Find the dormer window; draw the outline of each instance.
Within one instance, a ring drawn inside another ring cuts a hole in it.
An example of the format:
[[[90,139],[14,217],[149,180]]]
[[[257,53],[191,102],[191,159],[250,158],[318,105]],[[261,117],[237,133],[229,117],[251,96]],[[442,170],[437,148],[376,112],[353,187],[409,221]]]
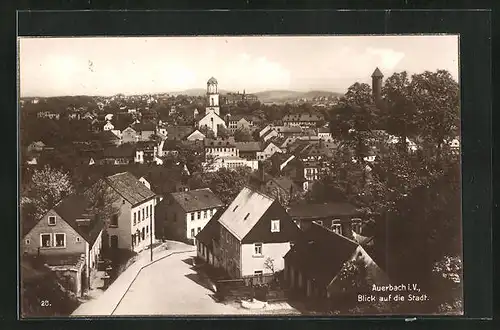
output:
[[[271,220],[271,232],[280,232],[280,221],[279,219],[277,220]]]
[[[51,226],[55,226],[56,224],[56,217],[54,216],[49,216],[48,219],[48,225]]]
[[[244,220],[247,220],[250,214],[248,212],[244,218]]]

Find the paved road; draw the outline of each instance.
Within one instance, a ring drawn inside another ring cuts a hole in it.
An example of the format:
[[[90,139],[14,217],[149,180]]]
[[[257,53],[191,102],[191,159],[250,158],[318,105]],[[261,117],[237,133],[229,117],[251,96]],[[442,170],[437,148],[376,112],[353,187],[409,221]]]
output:
[[[298,312],[285,303],[276,305],[260,310],[250,310],[232,305],[227,305],[215,302],[211,297],[213,293],[210,289],[206,278],[202,278],[191,268],[190,259],[195,255],[194,251],[185,253],[172,255],[153,264],[143,269],[133,283],[115,310],[112,316],[129,315],[160,315],[165,316],[206,315],[243,315],[274,314],[283,315],[298,314]]]
[[[191,267],[189,263],[190,258],[196,254],[192,253],[183,253],[170,256],[143,269],[117,307],[113,315],[162,315],[166,316],[185,315],[202,315],[213,314],[218,315],[241,314],[240,310],[234,307],[217,303],[209,296],[214,293],[206,287],[206,283]]]

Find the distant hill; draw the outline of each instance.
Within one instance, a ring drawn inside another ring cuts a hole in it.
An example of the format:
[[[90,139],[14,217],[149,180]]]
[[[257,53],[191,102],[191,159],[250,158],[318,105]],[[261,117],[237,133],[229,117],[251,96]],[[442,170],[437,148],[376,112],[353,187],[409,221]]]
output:
[[[291,102],[303,98],[311,99],[316,97],[340,96],[344,94],[340,93],[327,91],[310,91],[306,92],[286,90],[271,90],[269,91],[265,91],[254,93],[253,94],[257,96],[261,102],[267,103],[270,102]],[[206,90],[201,88],[195,89],[190,89],[178,92],[172,92],[168,94],[175,95],[202,96],[206,94]],[[221,95],[226,94],[232,91],[220,90],[219,91]]]
[[[340,96],[344,94],[340,93],[327,91],[310,91],[306,92],[283,90],[275,90],[271,91],[266,91],[255,93],[259,100],[264,103],[275,102],[291,102],[296,100],[305,98],[310,99],[318,97]]]

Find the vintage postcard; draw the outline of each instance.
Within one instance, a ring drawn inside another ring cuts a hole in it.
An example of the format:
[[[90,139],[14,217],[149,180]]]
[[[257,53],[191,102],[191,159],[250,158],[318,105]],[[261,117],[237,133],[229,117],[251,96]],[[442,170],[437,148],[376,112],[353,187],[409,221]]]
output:
[[[358,36],[75,37],[71,38],[23,37],[18,38],[19,79],[20,221],[20,317],[157,316],[348,315],[463,315],[459,60],[458,35],[412,35]]]

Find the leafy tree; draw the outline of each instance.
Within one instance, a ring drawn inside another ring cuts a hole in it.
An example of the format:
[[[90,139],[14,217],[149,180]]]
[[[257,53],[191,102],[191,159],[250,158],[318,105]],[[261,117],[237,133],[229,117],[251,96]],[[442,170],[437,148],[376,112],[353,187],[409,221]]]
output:
[[[26,204],[31,204],[31,208],[35,219],[36,219],[42,216],[51,209],[64,197],[72,193],[74,189],[69,174],[47,166],[46,167],[34,171],[30,182],[23,193],[23,197],[21,200],[21,206],[29,206]]]
[[[192,189],[209,187],[226,205],[230,204],[248,182],[252,171],[250,168],[242,167],[240,168],[230,169],[222,168],[215,172],[201,173],[200,172],[193,174],[188,183]]]
[[[89,201],[91,206],[90,209],[90,215],[98,218],[108,223],[112,216],[118,212],[119,208],[118,203],[121,199],[120,195],[112,188],[105,182],[105,179],[100,179],[84,191],[84,194]]]
[[[204,127],[200,127],[199,130],[202,134],[204,134],[206,138],[211,139],[217,138],[216,137],[214,131],[206,126],[202,126]],[[220,130],[220,128],[217,129]]]
[[[217,131],[217,137],[224,139],[228,138],[230,135],[230,131],[229,133],[228,129],[221,125],[219,125]]]
[[[407,138],[413,138],[417,135],[419,126],[417,109],[411,98],[411,83],[406,71],[395,73],[386,80],[382,90],[387,108],[386,117],[386,130],[389,134],[393,134],[399,138],[399,144],[401,148],[401,152],[405,153],[408,151]]]
[[[434,146],[436,157],[440,158],[442,155],[443,142],[459,135],[460,129],[460,114],[459,110],[460,102],[459,86],[448,71],[444,70],[438,70],[435,72],[426,71],[423,73],[413,75],[411,81],[409,88],[411,92],[411,98],[413,103],[418,110],[420,134],[423,139]]]
[[[246,129],[239,129],[241,130],[237,130],[234,134],[235,141],[240,142],[249,142],[253,140],[252,138],[252,134]]]

